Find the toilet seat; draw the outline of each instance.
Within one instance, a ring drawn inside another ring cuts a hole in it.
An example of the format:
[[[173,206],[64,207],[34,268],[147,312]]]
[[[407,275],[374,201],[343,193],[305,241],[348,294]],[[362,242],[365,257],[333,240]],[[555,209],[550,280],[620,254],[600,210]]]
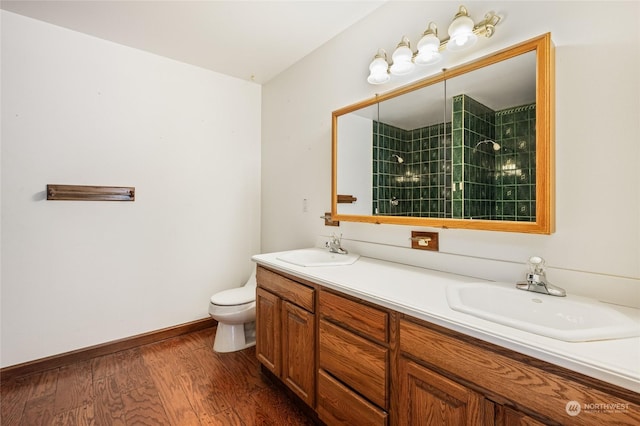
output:
[[[245,286],[246,287],[235,288],[222,291],[211,296],[209,303],[220,306],[236,306],[254,302],[256,298],[256,292],[255,287]]]
[[[208,311],[210,315],[214,317],[219,321],[230,321],[230,318],[245,317],[243,316],[251,315],[255,310],[256,303],[254,302],[239,305],[223,306],[225,305],[218,305],[210,303]]]

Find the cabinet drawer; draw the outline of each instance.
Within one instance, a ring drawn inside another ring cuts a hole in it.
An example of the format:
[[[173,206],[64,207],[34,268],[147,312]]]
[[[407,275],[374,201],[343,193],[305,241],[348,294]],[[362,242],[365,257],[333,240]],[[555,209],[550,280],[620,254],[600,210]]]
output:
[[[261,267],[257,267],[257,282],[259,286],[269,290],[280,297],[293,303],[305,309],[310,312],[314,313],[314,300],[315,290],[283,276]]]
[[[378,406],[387,410],[388,406],[387,389],[387,368],[388,350],[385,348],[333,324],[321,319],[319,329],[320,333],[319,366]]]
[[[573,379],[575,375],[565,370],[513,352],[481,342],[466,336],[456,338],[410,321],[400,320],[400,350],[410,355],[475,385],[502,399],[509,400],[533,413],[563,424],[578,421],[584,425],[600,425],[604,424],[633,425],[640,425],[640,410],[638,406],[624,399],[592,387]],[[582,404],[599,403],[619,404],[626,409],[620,411],[584,411],[576,418],[569,417],[566,407],[568,401],[577,401]]]
[[[322,289],[320,292],[319,309],[323,317],[381,342],[388,342],[388,326],[389,316],[387,312],[363,304],[337,295]]]
[[[387,425],[387,420],[388,414],[365,400],[357,394],[344,386],[320,369],[318,373],[318,402],[317,409],[320,419],[328,425],[378,425],[382,426]]]

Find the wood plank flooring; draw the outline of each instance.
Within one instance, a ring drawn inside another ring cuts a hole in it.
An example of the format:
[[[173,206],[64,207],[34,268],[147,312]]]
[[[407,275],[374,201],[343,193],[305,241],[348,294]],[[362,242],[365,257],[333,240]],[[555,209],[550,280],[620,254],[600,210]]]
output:
[[[314,424],[280,387],[261,374],[254,348],[238,352],[224,354],[214,353],[212,349],[215,327],[59,368],[15,378],[0,383],[1,426],[74,425],[256,425],[310,425]]]

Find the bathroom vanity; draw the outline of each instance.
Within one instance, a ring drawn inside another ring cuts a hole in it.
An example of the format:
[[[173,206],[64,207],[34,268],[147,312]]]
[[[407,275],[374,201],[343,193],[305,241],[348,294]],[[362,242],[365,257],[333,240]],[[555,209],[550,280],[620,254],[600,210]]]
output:
[[[479,280],[471,278],[362,257],[350,266],[302,267],[278,260],[279,252],[254,256],[257,263],[257,355],[262,365],[285,384],[327,424],[408,425],[454,424],[458,425],[617,424],[640,425],[640,338],[571,343],[537,335],[454,311],[446,303],[447,286]]]

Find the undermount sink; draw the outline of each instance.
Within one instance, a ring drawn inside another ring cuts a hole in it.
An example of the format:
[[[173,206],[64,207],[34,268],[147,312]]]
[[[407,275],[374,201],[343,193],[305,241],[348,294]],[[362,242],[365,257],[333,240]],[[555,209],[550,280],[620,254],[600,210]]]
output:
[[[487,283],[454,284],[447,288],[447,301],[452,309],[497,323],[551,338],[571,342],[617,339],[640,336],[640,319],[635,309],[614,306],[592,299],[574,296],[559,297],[525,291],[510,287]]]
[[[329,252],[328,249],[314,248],[310,248],[306,249],[302,249],[286,252],[277,256],[277,259],[293,264],[306,267],[319,266],[336,266],[349,265],[354,263],[359,259],[360,255],[351,253],[343,254]]]

